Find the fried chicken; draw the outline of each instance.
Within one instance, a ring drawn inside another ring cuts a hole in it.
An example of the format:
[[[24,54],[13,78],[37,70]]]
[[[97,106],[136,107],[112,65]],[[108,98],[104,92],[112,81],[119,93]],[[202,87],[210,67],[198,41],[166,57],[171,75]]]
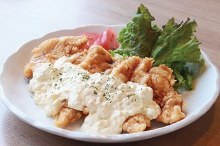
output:
[[[111,55],[103,48],[100,46],[90,46],[92,47],[88,50],[82,48],[86,44],[87,40],[87,37],[83,36],[68,36],[66,37],[58,38],[54,38],[47,40],[42,43],[37,47],[32,50],[32,56],[29,62],[25,67],[24,72],[24,76],[27,78],[31,78],[34,67],[39,63],[43,63],[48,62],[52,63],[56,60],[64,56],[65,56],[69,57],[69,61],[74,64],[78,64],[84,68],[92,73],[98,72],[102,72],[109,68],[111,68],[111,65],[113,62]],[[58,115],[56,115],[55,122],[55,124],[59,127],[64,127],[77,120],[81,118],[83,114],[88,114],[88,111],[89,112],[87,108],[82,112],[71,108],[66,105],[67,101],[64,101],[64,104],[60,111]]]
[[[111,74],[117,77],[123,81],[124,82],[130,81],[132,76],[134,73],[135,69],[141,61],[141,58],[135,56],[131,56],[133,57],[130,57],[127,59],[123,61],[114,68],[113,69]]]
[[[162,109],[162,114],[158,117],[158,121],[163,122],[161,123],[169,124],[174,123],[184,118],[185,114],[182,109],[182,99],[181,95],[176,92],[173,87],[175,83],[175,81],[172,69],[171,69],[165,65],[161,65],[157,67],[152,67],[153,62],[153,58],[144,58],[142,59],[138,57],[134,56],[128,58],[128,59],[123,61],[114,68],[113,69],[112,74],[119,78],[120,79],[124,82],[131,81],[146,85],[152,88],[154,92],[154,101],[155,101],[159,104]]]
[[[102,47],[97,45],[92,45],[89,49],[87,54],[84,59],[79,65],[84,69],[90,72],[90,73],[103,72],[110,68],[111,68],[112,64],[113,64],[113,60],[109,52]]]
[[[128,57],[124,59],[117,59],[112,57],[109,52],[104,49],[103,47],[96,45],[91,46],[88,50],[84,49],[87,42],[87,36],[68,36],[66,37],[58,38],[54,38],[47,40],[42,43],[37,47],[32,50],[32,56],[30,60],[27,64],[24,69],[24,76],[31,79],[34,67],[39,63],[43,63],[48,62],[52,63],[61,57],[66,56],[70,59],[67,60],[72,63],[80,66],[91,73],[101,72],[105,72],[114,76],[118,78],[125,83],[130,81],[142,84],[148,86],[152,88],[154,93],[153,98],[160,106],[162,110],[161,114],[157,117],[157,121],[167,124],[172,124],[186,117],[183,111],[182,106],[183,101],[182,96],[175,91],[173,87],[175,83],[175,81],[172,69],[171,69],[165,65],[161,65],[157,67],[153,67],[153,58],[141,58],[136,56]],[[59,127],[65,127],[71,123],[79,119],[84,115],[88,115],[90,110],[86,107],[81,111],[76,110],[71,108],[67,106],[67,100],[63,101],[63,106],[60,111],[56,116],[55,120],[55,124]],[[144,115],[140,113],[129,117],[125,121],[122,126],[123,131],[128,133],[141,132],[151,127],[151,120]]]
[[[148,119],[145,115],[141,114],[136,114],[136,115],[128,117],[124,123],[123,122],[122,128],[124,132],[131,133],[141,132],[146,130],[146,129],[151,127],[151,123],[150,119]]]
[[[176,92],[177,91],[172,90],[167,93],[167,94],[163,99],[162,103],[163,105],[162,109],[162,113],[158,116],[157,121],[167,124],[171,124],[181,120],[186,116],[182,109],[182,105],[183,101],[181,95]]]
[[[24,76],[27,78],[31,78],[33,70],[36,64],[40,63],[51,62],[53,63],[54,61],[63,56],[70,56],[78,52],[82,52],[84,50],[83,47],[87,42],[87,37],[85,36],[68,36],[66,37],[49,39],[40,44],[40,45],[32,50],[32,56],[30,60],[26,65],[24,69]]]

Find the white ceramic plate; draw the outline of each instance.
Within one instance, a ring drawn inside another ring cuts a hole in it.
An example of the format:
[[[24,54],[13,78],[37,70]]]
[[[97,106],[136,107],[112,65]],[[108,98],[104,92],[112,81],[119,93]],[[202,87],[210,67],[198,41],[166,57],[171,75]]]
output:
[[[93,142],[113,143],[114,142],[128,142],[151,138],[171,132],[181,128],[193,122],[206,113],[216,100],[219,92],[219,79],[218,72],[216,68],[204,53],[202,53],[206,63],[205,65],[205,69],[197,78],[195,82],[196,84],[195,89],[192,91],[184,92],[183,95],[185,103],[186,103],[185,110],[187,114],[186,118],[174,124],[166,126],[157,123],[153,123],[152,130],[147,131],[139,133],[129,134],[102,135],[100,134],[89,134],[83,133],[79,131],[80,122],[75,123],[70,127],[66,129],[62,129],[55,127],[52,119],[46,116],[44,112],[37,106],[34,103],[31,95],[27,89],[27,81],[24,79],[23,72],[24,65],[27,63],[30,58],[31,54],[30,55],[31,50],[45,40],[54,37],[59,37],[67,35],[78,35],[84,32],[96,32],[100,33],[108,27],[112,27],[117,33],[121,30],[122,26],[109,26],[92,25],[88,26],[84,26],[72,29],[56,31],[48,34],[38,39],[33,40],[26,43],[18,49],[18,51],[10,56],[7,60],[4,65],[3,71],[1,75],[1,96],[2,100],[9,109],[18,117],[25,122],[35,127],[50,133],[65,137],[82,141]]]

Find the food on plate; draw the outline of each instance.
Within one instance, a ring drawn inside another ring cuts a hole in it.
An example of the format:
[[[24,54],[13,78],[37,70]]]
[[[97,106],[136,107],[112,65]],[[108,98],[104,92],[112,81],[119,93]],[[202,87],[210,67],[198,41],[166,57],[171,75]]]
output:
[[[174,75],[172,74],[173,70],[168,67],[164,65],[161,65],[157,67],[152,67],[153,65],[153,59],[151,58],[144,58],[142,59],[138,57],[134,56],[130,57],[115,67],[112,72],[113,75],[119,78],[124,82],[130,81],[142,84],[152,88],[153,90],[153,97],[154,99],[161,108],[161,115],[158,116],[157,120],[167,124],[171,124],[180,120],[184,118],[185,114],[182,110],[182,99],[181,95],[176,92],[173,87],[175,83]]]
[[[70,55],[77,53],[75,52],[80,52],[84,50],[83,48],[84,46],[87,42],[87,37],[85,36],[68,36],[66,37],[58,38],[54,38],[47,40],[42,43],[37,47],[32,50],[32,56],[29,62],[25,67],[24,72],[24,76],[27,78],[31,78],[32,76],[32,71],[36,64],[41,63],[49,62],[53,62],[59,58],[63,56],[72,56]]]
[[[130,116],[135,116],[137,114],[142,114],[147,120],[149,126],[149,120],[157,118],[161,111],[160,107],[153,99],[153,92],[151,88],[137,83],[131,82],[124,83],[118,78],[110,74],[104,73],[98,69],[96,73],[89,73],[90,68],[85,67],[81,65],[87,57],[78,65],[72,64],[70,57],[62,57],[53,63],[42,63],[33,69],[33,77],[30,81],[29,86],[34,95],[35,102],[42,107],[47,114],[57,119],[56,122],[57,126],[64,127],[79,118],[82,117],[84,108],[88,108],[88,113],[81,128],[82,131],[100,133],[122,133],[122,126],[126,119]],[[97,48],[102,49],[104,53],[106,50],[99,46],[92,46],[87,52],[93,52]],[[93,62],[85,61],[88,66],[92,66]],[[146,129],[146,127],[141,129],[142,131]]]
[[[136,16],[123,28],[119,34],[118,40],[120,44],[119,48],[113,51],[113,54],[120,54],[124,56],[131,56],[150,57],[154,59],[154,66],[157,66],[161,64],[165,64],[172,69],[176,79],[175,87],[177,88],[182,87],[188,90],[193,89],[193,78],[198,71],[199,71],[199,67],[203,65],[204,60],[202,59],[201,54],[199,47],[200,43],[195,36],[195,34],[197,23],[189,18],[186,21],[179,24],[175,23],[175,19],[171,18],[161,29],[156,25],[154,21],[154,17],[150,14],[148,10],[144,5],[140,5],[137,12]]]
[[[173,18],[169,20],[162,30],[154,23],[154,19],[144,5],[139,6],[136,16],[120,31],[117,42],[117,36],[112,28],[108,28],[102,33],[83,33],[79,36],[66,36],[58,38],[53,38],[46,40],[32,50],[32,55],[28,63],[24,68],[24,76],[30,80],[28,87],[32,93],[35,103],[43,109],[47,115],[54,118],[56,126],[64,128],[80,119],[84,120],[81,126],[81,131],[91,133],[109,134],[130,133],[140,132],[151,129],[152,120],[166,124],[172,124],[184,119],[188,114],[184,112],[183,105],[183,98],[178,91],[179,88],[192,89],[193,77],[203,63],[199,47],[199,43],[194,35],[196,23],[188,19],[185,23],[176,24]]]
[[[83,35],[87,36],[88,39],[87,44],[85,47],[88,48],[92,45],[99,45],[106,49],[107,50],[113,50],[119,47],[119,44],[117,40],[116,42],[116,35],[114,31],[113,32],[112,28],[107,28],[105,31],[100,34],[96,33],[83,33]]]

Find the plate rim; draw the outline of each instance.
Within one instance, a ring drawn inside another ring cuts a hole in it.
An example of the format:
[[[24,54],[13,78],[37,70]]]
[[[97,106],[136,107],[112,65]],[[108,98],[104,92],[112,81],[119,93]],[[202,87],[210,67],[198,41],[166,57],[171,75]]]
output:
[[[54,31],[52,31],[35,39],[26,42],[18,47],[15,51],[15,52],[8,56],[8,57],[3,64],[2,71],[0,77],[0,97],[5,106],[17,117],[24,122],[30,125],[31,126],[39,129],[49,133],[64,137],[77,140],[91,142],[111,143],[122,142],[128,142],[142,140],[151,138],[166,134],[175,131],[184,127],[192,123],[198,119],[208,111],[217,99],[219,94],[220,88],[220,80],[218,68],[214,65],[211,59],[201,50],[202,55],[206,61],[206,63],[214,69],[216,73],[217,77],[215,88],[216,87],[217,89],[210,99],[207,101],[206,106],[202,106],[199,113],[192,115],[189,119],[180,121],[171,125],[168,125],[160,128],[138,133],[128,134],[111,134],[107,135],[99,134],[91,134],[72,131],[67,130],[54,127],[55,126],[47,126],[41,122],[38,121],[29,117],[24,113],[22,112],[8,100],[4,93],[2,82],[2,76],[6,67],[6,64],[9,60],[11,58],[19,52],[25,46],[30,43],[37,41],[46,39],[48,36],[64,31],[73,31],[77,29],[81,29],[87,27],[121,27],[125,24],[113,25],[92,24],[90,25],[83,25],[72,28],[62,29]],[[149,131],[152,133],[149,135]]]

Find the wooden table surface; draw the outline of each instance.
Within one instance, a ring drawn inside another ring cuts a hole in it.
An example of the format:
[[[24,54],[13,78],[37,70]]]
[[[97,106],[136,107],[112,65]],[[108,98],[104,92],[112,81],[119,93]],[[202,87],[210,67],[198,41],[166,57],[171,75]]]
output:
[[[41,36],[46,33],[57,30],[67,28],[72,28],[80,25],[93,24],[122,24],[126,23],[131,19],[140,3],[146,4],[149,8],[151,12],[156,19],[158,24],[164,24],[170,17],[174,17],[178,20],[184,20],[188,17],[193,18],[198,22],[197,36],[202,43],[203,50],[208,54],[220,70],[220,1],[218,0],[186,0],[182,1],[172,0],[155,0],[149,1],[108,0],[95,0],[91,1],[85,0],[64,0],[62,1],[56,0],[0,0],[0,49],[1,53],[0,60],[0,66],[2,71],[2,65],[9,55],[25,42]],[[133,143],[127,143],[122,145],[141,145],[145,146],[150,145],[159,145],[163,146],[178,145],[203,145],[220,145],[220,98],[218,98],[216,102],[209,111],[198,120],[186,127],[172,133],[146,140]],[[7,109],[1,101],[0,104],[0,146],[45,146],[49,145],[54,146],[63,146],[78,145],[82,146],[91,145],[98,145],[73,140],[53,135],[37,129],[28,125],[20,120]],[[111,144],[114,145],[121,145],[119,144]]]

